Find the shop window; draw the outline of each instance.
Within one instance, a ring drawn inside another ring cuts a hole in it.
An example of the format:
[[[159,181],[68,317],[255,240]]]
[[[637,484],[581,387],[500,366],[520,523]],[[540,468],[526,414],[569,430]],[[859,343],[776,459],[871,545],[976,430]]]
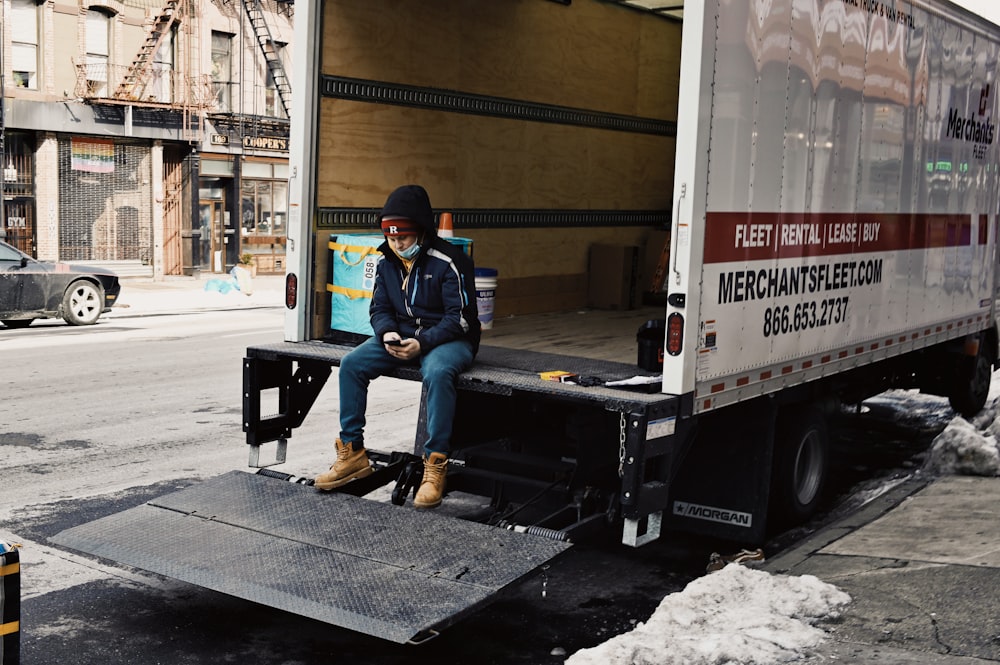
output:
[[[286,232],[287,202],[287,183],[283,181],[250,179],[244,178],[242,182],[241,211],[241,233],[245,236],[284,236]]]
[[[153,242],[152,150],[148,143],[118,139],[113,140],[84,137],[60,137],[58,143],[58,172],[60,193],[57,212],[58,224],[58,259],[66,261],[135,261],[142,265],[151,265]]]
[[[4,198],[3,218],[0,222],[0,235],[10,244],[31,255],[35,255],[35,239],[34,158],[34,140],[30,134],[10,131],[6,135],[4,156],[0,178],[0,192]]]
[[[4,215],[2,239],[9,244],[30,255],[35,256],[35,245],[34,203],[33,199],[10,197],[5,202],[3,210]]]
[[[34,169],[33,161],[34,147],[34,141],[30,135],[16,132],[9,132],[6,136],[4,159],[2,166],[3,190],[5,194],[23,196],[33,195]]]

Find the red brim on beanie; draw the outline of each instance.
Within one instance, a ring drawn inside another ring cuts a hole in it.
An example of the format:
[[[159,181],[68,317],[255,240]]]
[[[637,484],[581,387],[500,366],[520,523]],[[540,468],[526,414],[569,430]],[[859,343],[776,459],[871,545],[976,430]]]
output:
[[[380,221],[383,234],[387,236],[394,236],[411,234],[415,235],[419,233],[419,228],[413,221],[406,219],[399,219],[385,220]]]

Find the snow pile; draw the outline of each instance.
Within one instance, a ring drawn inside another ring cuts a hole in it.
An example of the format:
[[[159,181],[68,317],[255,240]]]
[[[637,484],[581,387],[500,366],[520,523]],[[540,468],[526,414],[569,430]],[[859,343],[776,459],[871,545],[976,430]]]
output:
[[[797,576],[774,575],[731,563],[721,570],[693,581],[682,591],[666,596],[648,622],[638,624],[635,629],[595,647],[579,651],[566,660],[567,665],[720,665],[728,663],[773,663],[792,660],[800,656],[801,650],[820,644],[826,633],[810,624],[822,618],[838,616],[840,608],[852,600],[847,594],[811,575]]]
[[[932,473],[986,476],[1000,476],[1000,449],[997,442],[997,436],[1000,432],[1000,418],[998,418],[998,404],[994,402],[982,411],[970,422],[961,417],[955,417],[933,441],[924,469]]]

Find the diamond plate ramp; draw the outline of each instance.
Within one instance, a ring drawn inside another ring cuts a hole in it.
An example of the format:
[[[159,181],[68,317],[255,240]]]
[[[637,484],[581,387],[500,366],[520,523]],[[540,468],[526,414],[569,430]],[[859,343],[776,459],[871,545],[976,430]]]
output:
[[[234,471],[119,513],[66,530],[51,538],[54,543],[227,594],[402,644],[451,624],[567,548],[570,544],[348,495],[320,493],[313,488],[246,472]]]

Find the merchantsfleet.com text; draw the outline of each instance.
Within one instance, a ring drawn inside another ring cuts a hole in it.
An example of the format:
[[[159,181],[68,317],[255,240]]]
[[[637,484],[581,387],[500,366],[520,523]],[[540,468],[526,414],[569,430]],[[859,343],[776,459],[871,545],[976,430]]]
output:
[[[859,261],[845,261],[836,263],[726,272],[720,274],[718,304],[756,300],[768,300],[781,297],[844,289],[880,283],[882,279],[883,259],[871,259]]]

